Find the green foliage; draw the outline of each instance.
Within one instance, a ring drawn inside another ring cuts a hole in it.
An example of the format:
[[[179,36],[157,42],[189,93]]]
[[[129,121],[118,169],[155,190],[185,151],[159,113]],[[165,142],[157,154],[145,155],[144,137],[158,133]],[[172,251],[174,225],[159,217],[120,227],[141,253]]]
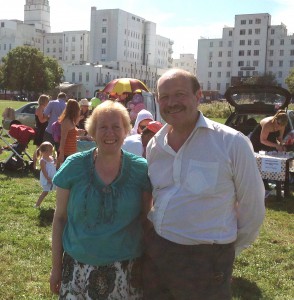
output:
[[[294,94],[294,68],[292,69],[291,70],[288,77],[285,80],[286,85],[287,83],[288,89],[293,96]]]
[[[35,48],[26,46],[17,47],[12,50],[2,59],[3,65],[1,66],[2,80],[0,75],[1,85],[6,89],[23,92],[36,92],[34,93],[48,92],[60,83],[63,72],[62,68],[59,66],[57,61],[51,58],[44,56],[42,52]]]
[[[209,118],[218,118],[225,119],[230,115],[231,111],[230,105],[225,101],[213,101],[213,102],[208,104],[206,103],[202,103],[199,108],[204,115]]]
[[[264,73],[263,75],[259,76],[255,76],[247,78],[243,80],[242,79],[242,84],[253,85],[277,85],[278,83],[274,74],[270,73]]]

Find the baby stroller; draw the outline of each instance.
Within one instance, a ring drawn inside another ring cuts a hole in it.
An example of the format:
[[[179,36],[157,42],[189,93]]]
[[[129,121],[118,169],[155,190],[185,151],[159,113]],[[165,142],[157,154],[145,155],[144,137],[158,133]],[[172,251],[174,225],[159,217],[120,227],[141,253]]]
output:
[[[2,126],[0,129],[0,139],[7,145],[0,148],[0,154],[6,151],[11,151],[11,153],[5,161],[0,161],[0,170],[3,171],[6,169],[11,170],[27,170],[33,167],[33,161],[30,155],[26,151],[28,144],[33,138],[35,135],[35,130],[31,127],[20,124],[12,124],[10,127],[9,132],[5,131]],[[13,142],[12,144],[4,138],[4,135],[10,137]]]

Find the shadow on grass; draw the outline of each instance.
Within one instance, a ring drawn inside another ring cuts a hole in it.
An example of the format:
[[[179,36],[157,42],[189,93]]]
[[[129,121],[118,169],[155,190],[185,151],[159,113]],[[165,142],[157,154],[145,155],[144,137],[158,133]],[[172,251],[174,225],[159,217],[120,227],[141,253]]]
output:
[[[39,174],[36,174],[28,168],[26,169],[18,169],[20,170],[14,169],[16,170],[10,169],[5,169],[4,171],[0,172],[7,177],[1,178],[1,180],[11,180],[11,178],[21,178],[34,177],[38,178]]]
[[[40,227],[44,227],[51,226],[52,224],[54,214],[55,210],[51,208],[47,208],[49,209],[42,209],[40,210],[39,219],[39,225]]]
[[[292,196],[285,198],[280,199],[282,200],[277,200],[275,196],[271,196],[265,201],[266,208],[277,211],[283,211],[293,215],[294,211],[294,197]]]
[[[262,299],[262,295],[261,291],[255,283],[243,278],[239,278],[233,277],[232,285],[232,289],[233,299],[244,300],[257,300]]]

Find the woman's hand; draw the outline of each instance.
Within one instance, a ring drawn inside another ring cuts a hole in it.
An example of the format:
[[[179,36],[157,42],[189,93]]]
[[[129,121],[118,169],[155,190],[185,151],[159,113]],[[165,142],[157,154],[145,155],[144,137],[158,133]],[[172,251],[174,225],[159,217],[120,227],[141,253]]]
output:
[[[284,146],[280,144],[277,144],[276,148],[278,152],[280,152],[284,151]]]
[[[51,292],[58,295],[60,290],[62,277],[62,270],[57,270],[53,268],[52,267],[50,278],[50,288]]]

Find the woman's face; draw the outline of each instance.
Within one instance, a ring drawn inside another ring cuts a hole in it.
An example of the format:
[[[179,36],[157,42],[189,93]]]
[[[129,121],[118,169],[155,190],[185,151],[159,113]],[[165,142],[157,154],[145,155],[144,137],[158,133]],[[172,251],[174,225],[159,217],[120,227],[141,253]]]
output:
[[[127,131],[124,126],[122,117],[119,112],[107,112],[99,116],[97,120],[96,127],[95,140],[100,152],[107,154],[115,153],[120,152],[121,147],[127,134]]]

